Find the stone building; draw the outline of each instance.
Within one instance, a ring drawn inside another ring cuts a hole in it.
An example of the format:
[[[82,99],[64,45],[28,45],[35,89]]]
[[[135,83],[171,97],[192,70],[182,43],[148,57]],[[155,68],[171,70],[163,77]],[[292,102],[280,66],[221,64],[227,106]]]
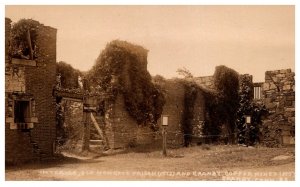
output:
[[[57,30],[51,27],[40,24],[36,30],[35,47],[35,54],[34,58],[27,59],[21,58],[12,58],[11,54],[12,46],[12,42],[11,31],[12,27],[10,18],[5,18],[5,159],[6,163],[16,163],[49,158],[53,157],[53,144],[55,140],[56,134],[55,124],[56,116],[55,99],[52,95],[52,90],[56,80],[56,36]]]
[[[183,120],[184,116],[184,111],[188,109],[185,102],[186,98],[186,90],[185,86],[181,83],[175,80],[166,80],[165,88],[166,92],[166,103],[163,109],[163,115],[169,115],[169,124],[171,124],[167,127],[168,135],[168,140],[167,138],[169,144],[175,146],[183,145],[185,136],[192,137],[191,140],[192,142],[198,139],[195,137],[200,137],[203,135],[202,130],[204,124],[205,118],[205,101],[203,93],[201,90],[197,90],[197,96],[194,102],[193,111],[190,116],[194,116],[190,123],[191,127],[191,133],[184,132],[182,126],[184,122]]]
[[[162,123],[160,118],[157,123],[160,127],[158,132],[155,132],[148,127],[138,126],[136,121],[129,115],[125,108],[123,96],[119,95],[114,103],[111,103],[110,117],[107,119],[106,134],[109,142],[110,148],[123,148],[131,145],[130,144],[139,145],[156,144],[159,148],[161,145],[161,125]],[[184,85],[176,79],[168,79],[160,83],[164,90],[166,102],[163,108],[162,115],[168,115],[167,138],[167,146],[174,148],[184,146],[184,134],[182,128],[182,120],[184,109],[185,90]],[[192,135],[197,136],[201,136],[202,132],[201,129],[204,122],[204,115],[205,107],[203,94],[200,92],[197,97],[194,108],[194,118],[192,122]]]
[[[295,78],[294,80],[295,73],[290,70],[292,69],[281,69],[283,70],[265,71],[265,82],[257,82],[253,83],[253,98],[255,102],[265,105],[269,113],[268,117],[263,121],[263,125],[261,131],[263,138],[260,142],[268,146],[273,146],[295,144]],[[196,77],[195,80],[196,83],[201,86],[208,89],[214,89],[213,76],[206,76],[202,77]],[[246,74],[241,76],[252,76]]]
[[[295,144],[295,78],[294,80],[295,73],[290,70],[292,69],[281,69],[283,70],[265,71],[265,82],[261,83],[256,83],[254,86],[254,99],[258,102],[263,102],[268,110],[270,115],[264,121],[263,126],[264,130],[263,133],[264,139],[264,143],[268,146],[284,145]]]

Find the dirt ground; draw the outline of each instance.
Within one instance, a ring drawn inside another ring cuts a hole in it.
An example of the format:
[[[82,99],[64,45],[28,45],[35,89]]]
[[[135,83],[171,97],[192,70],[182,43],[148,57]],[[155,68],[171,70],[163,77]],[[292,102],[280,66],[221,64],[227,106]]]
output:
[[[249,147],[220,145],[216,146],[206,146],[199,146],[186,148],[172,149],[168,150],[168,156],[164,157],[160,151],[156,151],[150,150],[146,151],[138,148],[126,150],[116,150],[103,154],[89,153],[85,153],[85,156],[77,156],[67,153],[51,161],[39,163],[22,165],[23,166],[7,166],[5,174],[6,180],[212,180],[216,181],[223,180],[295,180],[295,147],[281,148]]]

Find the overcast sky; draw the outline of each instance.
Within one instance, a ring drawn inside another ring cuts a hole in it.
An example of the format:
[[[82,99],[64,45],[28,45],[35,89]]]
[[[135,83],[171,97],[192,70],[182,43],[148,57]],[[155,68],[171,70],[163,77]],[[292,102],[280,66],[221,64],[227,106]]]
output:
[[[177,68],[185,67],[191,71],[194,76],[201,76],[212,75],[216,65],[225,65],[241,73],[248,73],[254,75],[254,81],[263,81],[265,70],[272,70],[290,68],[294,71],[295,67],[295,45],[294,6],[6,6],[6,17],[10,17],[14,23],[22,18],[32,18],[46,25],[57,28],[57,61],[65,61],[78,69],[85,71],[90,69],[98,56],[108,42],[115,39],[125,40],[142,46],[149,50],[148,61],[148,70],[153,75],[159,74],[167,78],[175,77]]]

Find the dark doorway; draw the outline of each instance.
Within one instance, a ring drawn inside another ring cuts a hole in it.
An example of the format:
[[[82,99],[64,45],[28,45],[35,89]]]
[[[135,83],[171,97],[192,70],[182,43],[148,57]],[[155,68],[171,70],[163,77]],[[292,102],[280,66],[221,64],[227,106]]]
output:
[[[26,118],[30,118],[30,102],[28,101],[24,101],[16,100],[14,104],[14,122],[17,123],[26,123]]]

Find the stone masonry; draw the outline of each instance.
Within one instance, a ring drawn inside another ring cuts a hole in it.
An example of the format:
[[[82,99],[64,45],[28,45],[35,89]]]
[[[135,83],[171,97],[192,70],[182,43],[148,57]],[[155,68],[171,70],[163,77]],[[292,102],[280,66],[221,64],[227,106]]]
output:
[[[202,77],[195,77],[194,79],[197,84],[205,88],[213,90],[214,89],[215,89],[214,83],[214,79],[213,76],[204,76]]]
[[[161,83],[161,87],[163,87],[165,91],[165,96],[166,102],[164,106],[162,115],[166,115],[168,116],[167,137],[167,143],[168,147],[173,147],[171,148],[179,147],[184,145],[184,135],[183,131],[182,124],[184,109],[185,88],[181,80],[175,79],[168,79]],[[202,92],[198,92],[197,98],[195,102],[194,108],[194,112],[192,124],[192,133],[193,137],[202,136],[202,128],[204,123],[205,105],[204,97]],[[159,120],[160,130],[162,124],[161,120]],[[197,138],[192,139],[197,141]]]
[[[274,146],[291,144],[295,144],[295,78],[294,80],[295,73],[290,70],[292,69],[282,69],[284,70],[266,71],[265,74],[265,82],[261,83],[254,83],[255,86],[261,86],[261,99],[254,101],[265,105],[269,112],[269,116],[264,120],[263,124],[262,133],[262,137],[261,142],[267,146]],[[199,85],[207,89],[214,89],[213,80],[213,76],[206,76],[202,77],[196,77],[195,82]],[[241,76],[252,76],[246,74]]]
[[[6,17],[5,22],[5,95],[5,159],[7,163],[16,163],[49,158],[53,157],[53,145],[55,138],[55,117],[56,111],[55,104],[55,100],[52,94],[52,89],[55,84],[56,70],[56,29],[47,26],[41,25],[37,31],[36,46],[37,44],[36,59],[32,60],[28,60],[11,58],[9,54],[11,25],[11,20]],[[26,112],[26,117],[24,122],[16,122],[17,115],[16,112],[21,109],[25,109],[21,113]],[[29,103],[16,110],[18,102]]]
[[[108,102],[108,109],[105,115],[106,124],[105,129],[105,130],[109,145],[109,147],[115,149],[120,148],[124,148],[132,146],[136,144],[137,132],[137,127],[138,127],[136,122],[129,114],[126,110],[124,102],[124,98],[120,93],[119,95],[115,101],[116,102]]]
[[[263,133],[264,139],[264,143],[268,146],[274,146],[282,144],[284,145],[289,144],[295,144],[295,78],[294,80],[295,73],[290,70],[292,69],[282,69],[284,70],[268,71],[265,72],[265,81],[262,85],[263,101],[270,114],[264,122],[263,126],[264,130]]]
[[[138,145],[145,145],[154,144],[160,147],[162,138],[161,133],[161,118],[157,122],[160,127],[160,131],[155,132],[148,127],[138,126],[136,122],[128,113],[125,108],[123,95],[119,95],[116,100],[116,101],[109,104],[105,117],[106,123],[105,131],[107,136],[110,148],[123,148]],[[183,146],[184,142],[184,135],[182,131],[182,121],[184,106],[184,101],[185,89],[183,84],[179,81],[174,79],[162,81],[161,85],[164,89],[166,102],[163,108],[163,115],[168,115],[167,138],[167,144],[169,148],[174,148]],[[195,103],[194,112],[194,118],[192,126],[194,136],[200,136],[202,133],[201,129],[204,122],[204,101],[203,94],[200,92]]]

